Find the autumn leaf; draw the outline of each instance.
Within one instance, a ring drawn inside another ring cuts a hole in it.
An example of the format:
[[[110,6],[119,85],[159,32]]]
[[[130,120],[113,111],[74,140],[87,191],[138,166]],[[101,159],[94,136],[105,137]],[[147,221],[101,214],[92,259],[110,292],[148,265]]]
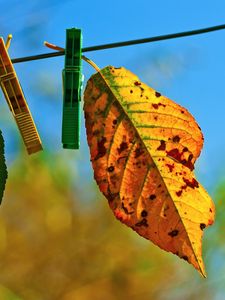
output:
[[[138,77],[124,68],[115,68],[110,66],[101,70],[89,79],[84,95],[84,107],[87,136],[95,178],[100,189],[108,200],[109,204],[117,219],[131,228],[163,249],[173,253],[192,264],[205,277],[204,265],[202,259],[202,241],[203,229],[213,223],[215,210],[212,200],[193,174],[194,164],[200,153],[203,143],[203,137],[200,129],[193,117],[187,110],[141,82]]]
[[[6,181],[7,177],[7,170],[5,162],[4,151],[4,142],[1,131],[0,132],[0,203],[1,203],[3,195],[5,188]]]

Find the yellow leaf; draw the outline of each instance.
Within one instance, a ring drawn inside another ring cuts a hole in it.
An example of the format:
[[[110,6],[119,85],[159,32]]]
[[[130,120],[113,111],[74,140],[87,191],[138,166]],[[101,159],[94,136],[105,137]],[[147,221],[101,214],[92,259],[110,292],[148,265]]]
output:
[[[203,229],[213,223],[215,210],[211,198],[193,175],[194,164],[200,153],[203,143],[203,137],[200,129],[193,117],[187,110],[141,82],[139,78],[124,68],[115,68],[110,66],[103,69],[89,79],[84,95],[84,107],[86,123],[87,136],[95,178],[100,189],[108,200],[116,218],[130,227],[143,237],[150,240],[161,248],[177,255],[190,263],[205,277],[205,272],[202,257],[202,241]]]

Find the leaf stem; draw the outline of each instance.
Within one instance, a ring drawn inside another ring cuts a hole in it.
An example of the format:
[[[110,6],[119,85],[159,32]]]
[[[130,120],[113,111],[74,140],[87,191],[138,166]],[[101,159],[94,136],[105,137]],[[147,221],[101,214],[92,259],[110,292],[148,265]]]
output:
[[[82,54],[82,59],[92,66],[97,72],[100,72],[100,68],[91,60],[85,56],[83,55]]]

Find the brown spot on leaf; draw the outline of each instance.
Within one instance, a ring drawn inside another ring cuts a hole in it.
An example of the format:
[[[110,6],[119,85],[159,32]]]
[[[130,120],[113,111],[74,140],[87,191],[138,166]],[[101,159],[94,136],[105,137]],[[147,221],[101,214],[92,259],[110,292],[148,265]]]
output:
[[[169,169],[170,172],[172,172],[174,168],[174,164],[166,164],[166,165]]]
[[[192,162],[188,160],[188,161],[185,159],[184,158],[181,162],[184,166],[188,167],[191,171],[194,170],[194,166]]]
[[[133,90],[130,90],[131,95],[133,92]]]
[[[114,125],[118,124],[117,123],[117,119],[114,119],[113,122]]]
[[[180,197],[182,193],[182,190],[178,191],[177,190],[176,194],[179,198]]]
[[[160,93],[156,91],[155,94],[156,97],[160,97],[162,95]]]
[[[94,160],[96,160],[104,156],[105,155],[107,150],[105,146],[106,140],[105,136],[104,138],[103,136],[100,141],[97,142],[98,153],[97,154]]]
[[[119,148],[117,148],[118,154],[122,154],[120,153],[128,148],[128,146],[126,142],[125,142],[123,142],[121,143]]]
[[[202,223],[200,223],[200,229],[203,230],[206,226],[206,224]]]
[[[190,154],[188,158],[189,163],[193,158],[193,154]]]
[[[178,235],[179,231],[176,229],[174,230],[173,230],[167,234],[170,235],[168,236],[174,237]]]
[[[122,204],[122,208],[127,215],[128,213],[128,209],[125,207],[123,201]]]
[[[172,140],[173,140],[174,143],[178,143],[180,141],[180,137],[177,135],[175,136],[174,136]]]
[[[158,109],[158,104],[152,104],[152,106],[154,109]]]
[[[113,167],[115,166],[112,166],[108,167],[107,171],[109,172],[113,172],[115,168]]]
[[[145,216],[146,218],[148,214],[146,210],[143,210],[141,213],[141,215],[144,219]]]
[[[140,86],[141,84],[142,83],[137,81],[135,82],[134,83],[135,86]]]
[[[188,162],[186,159],[182,159],[183,152],[178,152],[180,151],[176,148],[166,152],[168,157],[169,155],[172,159],[173,158],[182,164],[187,167],[191,170],[195,169],[194,168],[194,166],[191,161],[188,160]]]
[[[143,167],[144,166],[148,163],[144,160],[142,162]]]
[[[166,107],[166,105],[161,103],[158,103],[159,107],[160,106]]]
[[[150,200],[152,200],[156,199],[156,195],[155,194],[151,194],[149,197]]]
[[[140,227],[145,226],[143,227],[148,227],[147,219],[143,218],[142,221],[139,222],[135,224],[135,226]]]
[[[188,150],[187,146],[186,148],[185,146],[183,149],[183,152],[187,152]]]
[[[198,188],[199,186],[199,184],[193,177],[192,181],[189,180],[185,178],[183,178],[184,183],[185,182],[187,186],[192,188],[195,189],[193,188]]]
[[[123,202],[122,203],[122,208],[127,215],[130,215],[134,213],[134,211],[130,211],[130,213],[128,210],[125,206]]]
[[[138,158],[140,156],[144,153],[144,150],[140,148],[136,148],[134,152],[135,152],[135,154],[134,158]]]
[[[175,159],[180,162],[181,162],[181,160],[182,152],[181,154],[177,148],[176,148],[174,149],[173,149],[169,151],[165,152],[167,153],[167,156],[169,156]]]
[[[186,255],[184,256],[180,257],[186,261],[188,261],[188,257]]]
[[[166,148],[166,142],[163,140],[161,140],[160,143],[160,145],[157,149],[157,150],[162,151],[164,151]]]

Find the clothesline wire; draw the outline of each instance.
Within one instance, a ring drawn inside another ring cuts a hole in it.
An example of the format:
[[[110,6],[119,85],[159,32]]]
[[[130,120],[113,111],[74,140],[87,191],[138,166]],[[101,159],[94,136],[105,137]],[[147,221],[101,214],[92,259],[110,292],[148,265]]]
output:
[[[190,36],[207,33],[209,32],[221,30],[225,29],[225,24],[221,25],[205,28],[188,31],[176,33],[157,36],[146,38],[126,41],[100,45],[94,46],[86,47],[82,49],[82,52],[86,52],[95,51],[114,48],[127,46],[140,44],[153,42],[172,39]],[[56,51],[58,52],[54,52],[41,54],[30,56],[12,59],[12,63],[17,63],[30,61],[37,60],[54,57],[61,56],[65,55],[65,51]]]

